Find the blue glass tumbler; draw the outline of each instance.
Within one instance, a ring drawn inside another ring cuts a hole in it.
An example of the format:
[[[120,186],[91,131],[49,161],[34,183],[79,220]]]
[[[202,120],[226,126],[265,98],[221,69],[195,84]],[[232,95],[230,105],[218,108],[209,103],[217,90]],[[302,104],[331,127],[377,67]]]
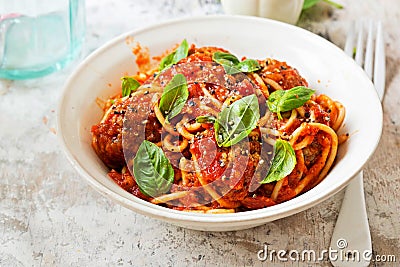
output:
[[[80,53],[84,41],[86,21],[85,20],[85,0],[0,0],[0,79],[9,79],[14,80],[35,78],[40,77],[61,69],[77,57]]]

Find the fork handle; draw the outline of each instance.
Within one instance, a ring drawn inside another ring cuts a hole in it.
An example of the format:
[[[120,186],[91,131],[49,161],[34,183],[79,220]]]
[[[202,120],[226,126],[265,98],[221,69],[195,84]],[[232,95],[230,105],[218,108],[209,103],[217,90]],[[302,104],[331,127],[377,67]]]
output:
[[[338,265],[334,264],[334,266],[368,266],[370,261],[366,256],[371,256],[372,250],[372,246],[366,210],[363,185],[363,174],[362,171],[356,175],[346,188],[345,194],[331,240],[331,248],[337,250],[344,255],[342,259],[347,262],[342,262]],[[357,250],[360,254],[360,261],[348,261],[346,257],[346,251],[352,251]],[[344,240],[346,241],[339,244],[339,240]],[[338,260],[336,263],[340,263],[340,256]],[[351,243],[347,243],[347,239],[351,241]]]

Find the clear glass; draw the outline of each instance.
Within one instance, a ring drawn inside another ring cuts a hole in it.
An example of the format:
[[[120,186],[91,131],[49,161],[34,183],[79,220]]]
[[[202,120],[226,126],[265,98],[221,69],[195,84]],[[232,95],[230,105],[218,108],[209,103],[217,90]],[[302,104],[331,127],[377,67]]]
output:
[[[82,44],[84,40],[86,23],[85,18],[85,0],[0,0],[0,78],[7,79],[28,79],[43,76],[63,68],[80,54]]]

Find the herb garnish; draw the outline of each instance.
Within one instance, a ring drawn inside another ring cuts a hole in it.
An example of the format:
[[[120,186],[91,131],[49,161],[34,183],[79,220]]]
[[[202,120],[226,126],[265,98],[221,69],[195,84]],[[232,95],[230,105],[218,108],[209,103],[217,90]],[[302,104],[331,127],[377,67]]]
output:
[[[296,164],[296,156],[293,148],[290,143],[284,140],[278,139],[274,145],[274,157],[266,177],[259,183],[263,184],[281,180],[292,172]]]
[[[230,75],[242,72],[247,73],[256,71],[260,69],[261,67],[257,61],[253,59],[245,59],[244,61],[240,61],[237,57],[229,53],[219,52],[215,52],[212,57],[213,61],[217,62],[223,66],[227,74],[231,74]]]
[[[279,119],[282,119],[281,112],[289,111],[296,108],[300,107],[310,99],[315,90],[313,90],[303,86],[298,86],[288,90],[278,90],[270,94],[268,98],[267,103],[268,107],[271,112],[277,113]]]
[[[215,131],[217,144],[221,147],[228,147],[233,145],[237,143],[246,137],[257,125],[260,115],[259,111],[258,100],[255,94],[254,94],[241,98],[225,108],[218,114],[218,118],[214,124]]]
[[[258,100],[255,94],[251,94],[236,101],[232,105],[225,107],[218,115],[216,119],[214,116],[199,116],[196,118],[196,122],[201,123],[214,123],[215,137],[219,147],[229,147],[243,140],[257,125],[260,115],[259,111]]]
[[[171,164],[164,154],[161,148],[149,141],[144,140],[138,150],[134,159],[133,168],[135,180],[141,192],[147,196],[156,197],[169,191],[174,179],[174,171]]]
[[[316,4],[322,0],[320,0],[304,0],[303,6],[302,10],[306,10],[306,9],[310,8]],[[323,0],[321,1],[323,1],[339,9],[342,9],[343,7],[344,6],[340,4],[330,0]]]
[[[189,95],[186,78],[183,74],[176,74],[171,80],[165,87],[162,95],[160,101],[159,106],[160,110],[165,117],[166,122],[167,122],[174,117],[180,113],[185,104],[187,100]]]
[[[131,77],[127,76],[121,78],[122,82],[122,86],[121,84],[122,90],[122,97],[129,96],[130,96],[131,93],[135,91],[139,88],[141,84],[135,79]]]
[[[199,116],[196,118],[196,122],[201,123],[215,123],[217,119],[213,116]]]
[[[188,55],[189,46],[186,40],[187,39],[184,39],[178,48],[173,52],[162,59],[160,63],[159,70],[160,72],[165,69],[177,63],[182,59],[187,57]]]

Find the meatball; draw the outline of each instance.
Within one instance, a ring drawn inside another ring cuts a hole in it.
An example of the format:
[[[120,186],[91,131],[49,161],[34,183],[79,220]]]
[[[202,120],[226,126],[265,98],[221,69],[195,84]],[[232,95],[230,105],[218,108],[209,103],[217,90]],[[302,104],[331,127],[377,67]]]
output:
[[[308,86],[306,80],[301,76],[297,70],[286,64],[286,62],[282,62],[274,59],[268,59],[260,62],[262,69],[257,72],[263,79],[265,82],[269,79],[274,81],[282,87],[282,89],[287,90],[297,86]],[[267,83],[268,86],[268,82]]]
[[[115,169],[121,169],[125,163],[123,150],[122,143],[122,136],[123,120],[129,101],[120,99],[118,99],[109,109],[104,116],[102,120],[99,124],[94,125],[91,130],[93,138],[92,141],[92,145],[95,151],[101,160],[109,167]]]
[[[92,134],[93,136],[92,145],[97,154],[104,163],[110,168],[119,170],[133,159],[140,144],[145,139],[155,143],[161,141],[161,125],[158,121],[154,113],[152,98],[154,94],[140,94],[127,98],[117,99],[104,116],[102,121],[98,124],[92,127]]]

